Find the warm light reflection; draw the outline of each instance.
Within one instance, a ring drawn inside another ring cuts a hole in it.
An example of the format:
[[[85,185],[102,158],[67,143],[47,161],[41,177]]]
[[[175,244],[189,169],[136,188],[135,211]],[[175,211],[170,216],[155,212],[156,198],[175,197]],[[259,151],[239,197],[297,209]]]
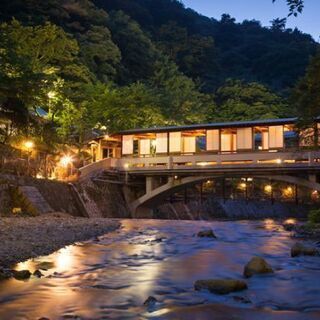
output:
[[[56,253],[55,262],[55,264],[59,271],[63,271],[68,270],[73,266],[74,262],[73,256],[72,247],[65,247],[67,248],[63,248]]]
[[[264,222],[265,229],[269,230],[273,230],[276,226],[276,224],[274,220],[272,219],[265,219]]]
[[[33,272],[34,268],[34,264],[33,260],[29,259],[29,260],[22,262],[19,263],[13,268],[18,271],[25,270],[32,270]]]
[[[285,219],[284,224],[296,224],[297,220],[293,218],[290,218],[286,220]]]

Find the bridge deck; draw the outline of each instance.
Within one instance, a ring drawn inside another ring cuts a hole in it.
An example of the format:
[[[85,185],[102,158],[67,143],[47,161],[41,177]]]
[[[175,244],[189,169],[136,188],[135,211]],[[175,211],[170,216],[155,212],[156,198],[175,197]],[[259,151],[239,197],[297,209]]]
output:
[[[214,154],[180,155],[175,156],[173,155],[166,157],[135,157],[117,159],[113,158],[105,159],[91,164],[80,169],[82,176],[86,176],[98,171],[109,170],[115,170],[132,174],[143,175],[171,175],[177,173],[192,175],[203,174],[234,174],[240,172],[244,174],[259,174],[264,175],[269,173],[278,174],[285,174],[297,172],[308,173],[314,173],[320,170],[320,151],[298,151],[294,152],[252,152],[248,153]]]

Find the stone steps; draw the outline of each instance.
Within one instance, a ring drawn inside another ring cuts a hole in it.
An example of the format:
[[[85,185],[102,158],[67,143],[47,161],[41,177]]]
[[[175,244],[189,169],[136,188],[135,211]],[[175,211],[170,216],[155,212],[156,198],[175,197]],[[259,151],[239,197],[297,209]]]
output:
[[[54,211],[36,187],[30,186],[19,186],[19,191],[36,213],[41,214],[49,213]]]

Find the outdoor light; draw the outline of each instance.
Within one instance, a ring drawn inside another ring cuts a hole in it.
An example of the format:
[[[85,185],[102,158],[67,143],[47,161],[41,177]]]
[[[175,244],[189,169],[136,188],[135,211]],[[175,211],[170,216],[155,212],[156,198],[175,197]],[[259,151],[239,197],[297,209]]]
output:
[[[247,185],[245,184],[247,183],[242,182],[244,183],[240,183],[240,188],[241,188],[245,189]]]
[[[197,164],[197,165],[202,166],[207,166],[208,164],[208,162],[200,162],[198,163]]]
[[[32,149],[34,147],[34,143],[31,141],[26,141],[24,144],[25,148],[30,149]]]
[[[270,185],[266,185],[264,188],[265,192],[266,192],[270,193],[272,190],[272,186]]]
[[[177,174],[176,176],[175,174],[174,179],[177,180],[178,178]]]
[[[129,168],[129,164],[127,163],[125,163],[124,166],[125,169],[128,169]]]
[[[69,167],[67,166],[70,165],[73,161],[72,157],[68,155],[63,156],[60,160],[60,162],[61,166],[65,167]]]
[[[53,91],[49,91],[48,94],[47,93],[49,99],[53,99],[56,95],[57,94]]]
[[[108,140],[110,136],[107,134],[105,134],[104,137],[105,140]]]
[[[282,162],[282,160],[281,159],[277,159],[276,162],[277,164],[281,164]]]

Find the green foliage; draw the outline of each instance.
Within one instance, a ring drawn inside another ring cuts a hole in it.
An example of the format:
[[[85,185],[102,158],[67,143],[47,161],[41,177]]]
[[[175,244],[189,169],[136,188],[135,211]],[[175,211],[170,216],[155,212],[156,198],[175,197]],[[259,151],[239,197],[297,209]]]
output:
[[[285,93],[304,72],[310,55],[315,52],[317,45],[311,37],[296,30],[286,29],[284,19],[274,19],[271,29],[263,28],[258,21],[245,21],[239,24],[227,14],[223,15],[220,21],[204,17],[189,9],[185,9],[181,2],[174,0],[119,0],[115,1],[95,0],[51,0],[45,1],[23,0],[3,0],[0,4],[0,63],[0,131],[1,142],[7,143],[11,135],[19,139],[19,135],[33,135],[44,145],[43,150],[52,149],[57,141],[75,144],[80,148],[90,137],[92,130],[114,132],[125,129],[163,125],[187,124],[221,120],[247,120],[288,116],[292,114],[284,100],[270,89]],[[298,105],[310,108],[306,115],[318,113],[317,106],[311,107],[312,102],[318,103],[319,82],[317,57],[309,68],[306,76],[296,89]],[[35,112],[36,107],[41,107],[49,113],[44,119],[39,119]],[[304,109],[297,106],[299,112]]]
[[[294,15],[296,18],[300,12],[301,13],[302,13],[304,6],[304,0],[286,0],[287,4],[289,8],[289,16]],[[272,0],[273,3],[277,1],[276,0]]]
[[[312,58],[308,67],[305,75],[298,83],[293,92],[292,101],[296,107],[298,115],[301,119],[304,125],[310,125],[316,117],[320,116],[320,49],[317,54]]]
[[[264,86],[258,83],[245,83],[239,80],[227,80],[225,85],[218,89],[216,93],[215,99],[217,106],[216,112],[211,115],[212,120],[227,121],[253,120],[260,119],[269,119],[289,116],[290,112],[283,98],[279,97]]]
[[[89,123],[93,127],[111,132],[115,132],[126,129],[159,125],[164,124],[164,119],[158,107],[157,101],[154,96],[152,91],[145,85],[141,83],[137,83],[124,87],[117,87],[113,85],[106,85],[102,83],[98,83],[94,85],[87,85],[86,92],[88,99],[84,102],[87,112],[86,123]]]
[[[161,111],[171,124],[198,123],[205,121],[207,113],[214,108],[214,103],[212,97],[207,94],[201,93],[195,83],[178,70],[177,66],[165,57],[163,60],[158,62],[156,66],[156,71],[150,82],[156,96],[156,93],[159,98]]]
[[[120,0],[114,1],[94,0],[96,6],[109,12],[113,10],[122,10],[134,20],[138,22],[143,30],[149,34],[153,42],[178,65],[181,71],[194,80],[199,78],[203,90],[210,92],[214,91],[229,78],[236,79],[241,79],[247,82],[258,82],[264,84],[280,93],[286,93],[304,73],[310,56],[314,54],[318,45],[311,36],[303,33],[296,29],[286,29],[280,18],[277,24],[270,28],[264,27],[256,20],[246,20],[239,24],[230,15],[223,15],[220,21],[200,15],[191,9],[186,9],[181,1],[169,0]],[[302,0],[287,0],[291,5]]]
[[[154,64],[160,54],[146,33],[143,32],[138,24],[127,15],[126,15],[121,11],[111,11],[108,25],[112,33],[112,39],[121,51],[121,64],[118,64],[117,69],[118,72],[117,77],[119,84],[127,84],[141,80],[145,80],[151,77],[154,71]]]
[[[313,209],[315,210],[310,210],[309,214],[308,215],[308,221],[312,224],[319,224],[320,222],[320,209]]]

